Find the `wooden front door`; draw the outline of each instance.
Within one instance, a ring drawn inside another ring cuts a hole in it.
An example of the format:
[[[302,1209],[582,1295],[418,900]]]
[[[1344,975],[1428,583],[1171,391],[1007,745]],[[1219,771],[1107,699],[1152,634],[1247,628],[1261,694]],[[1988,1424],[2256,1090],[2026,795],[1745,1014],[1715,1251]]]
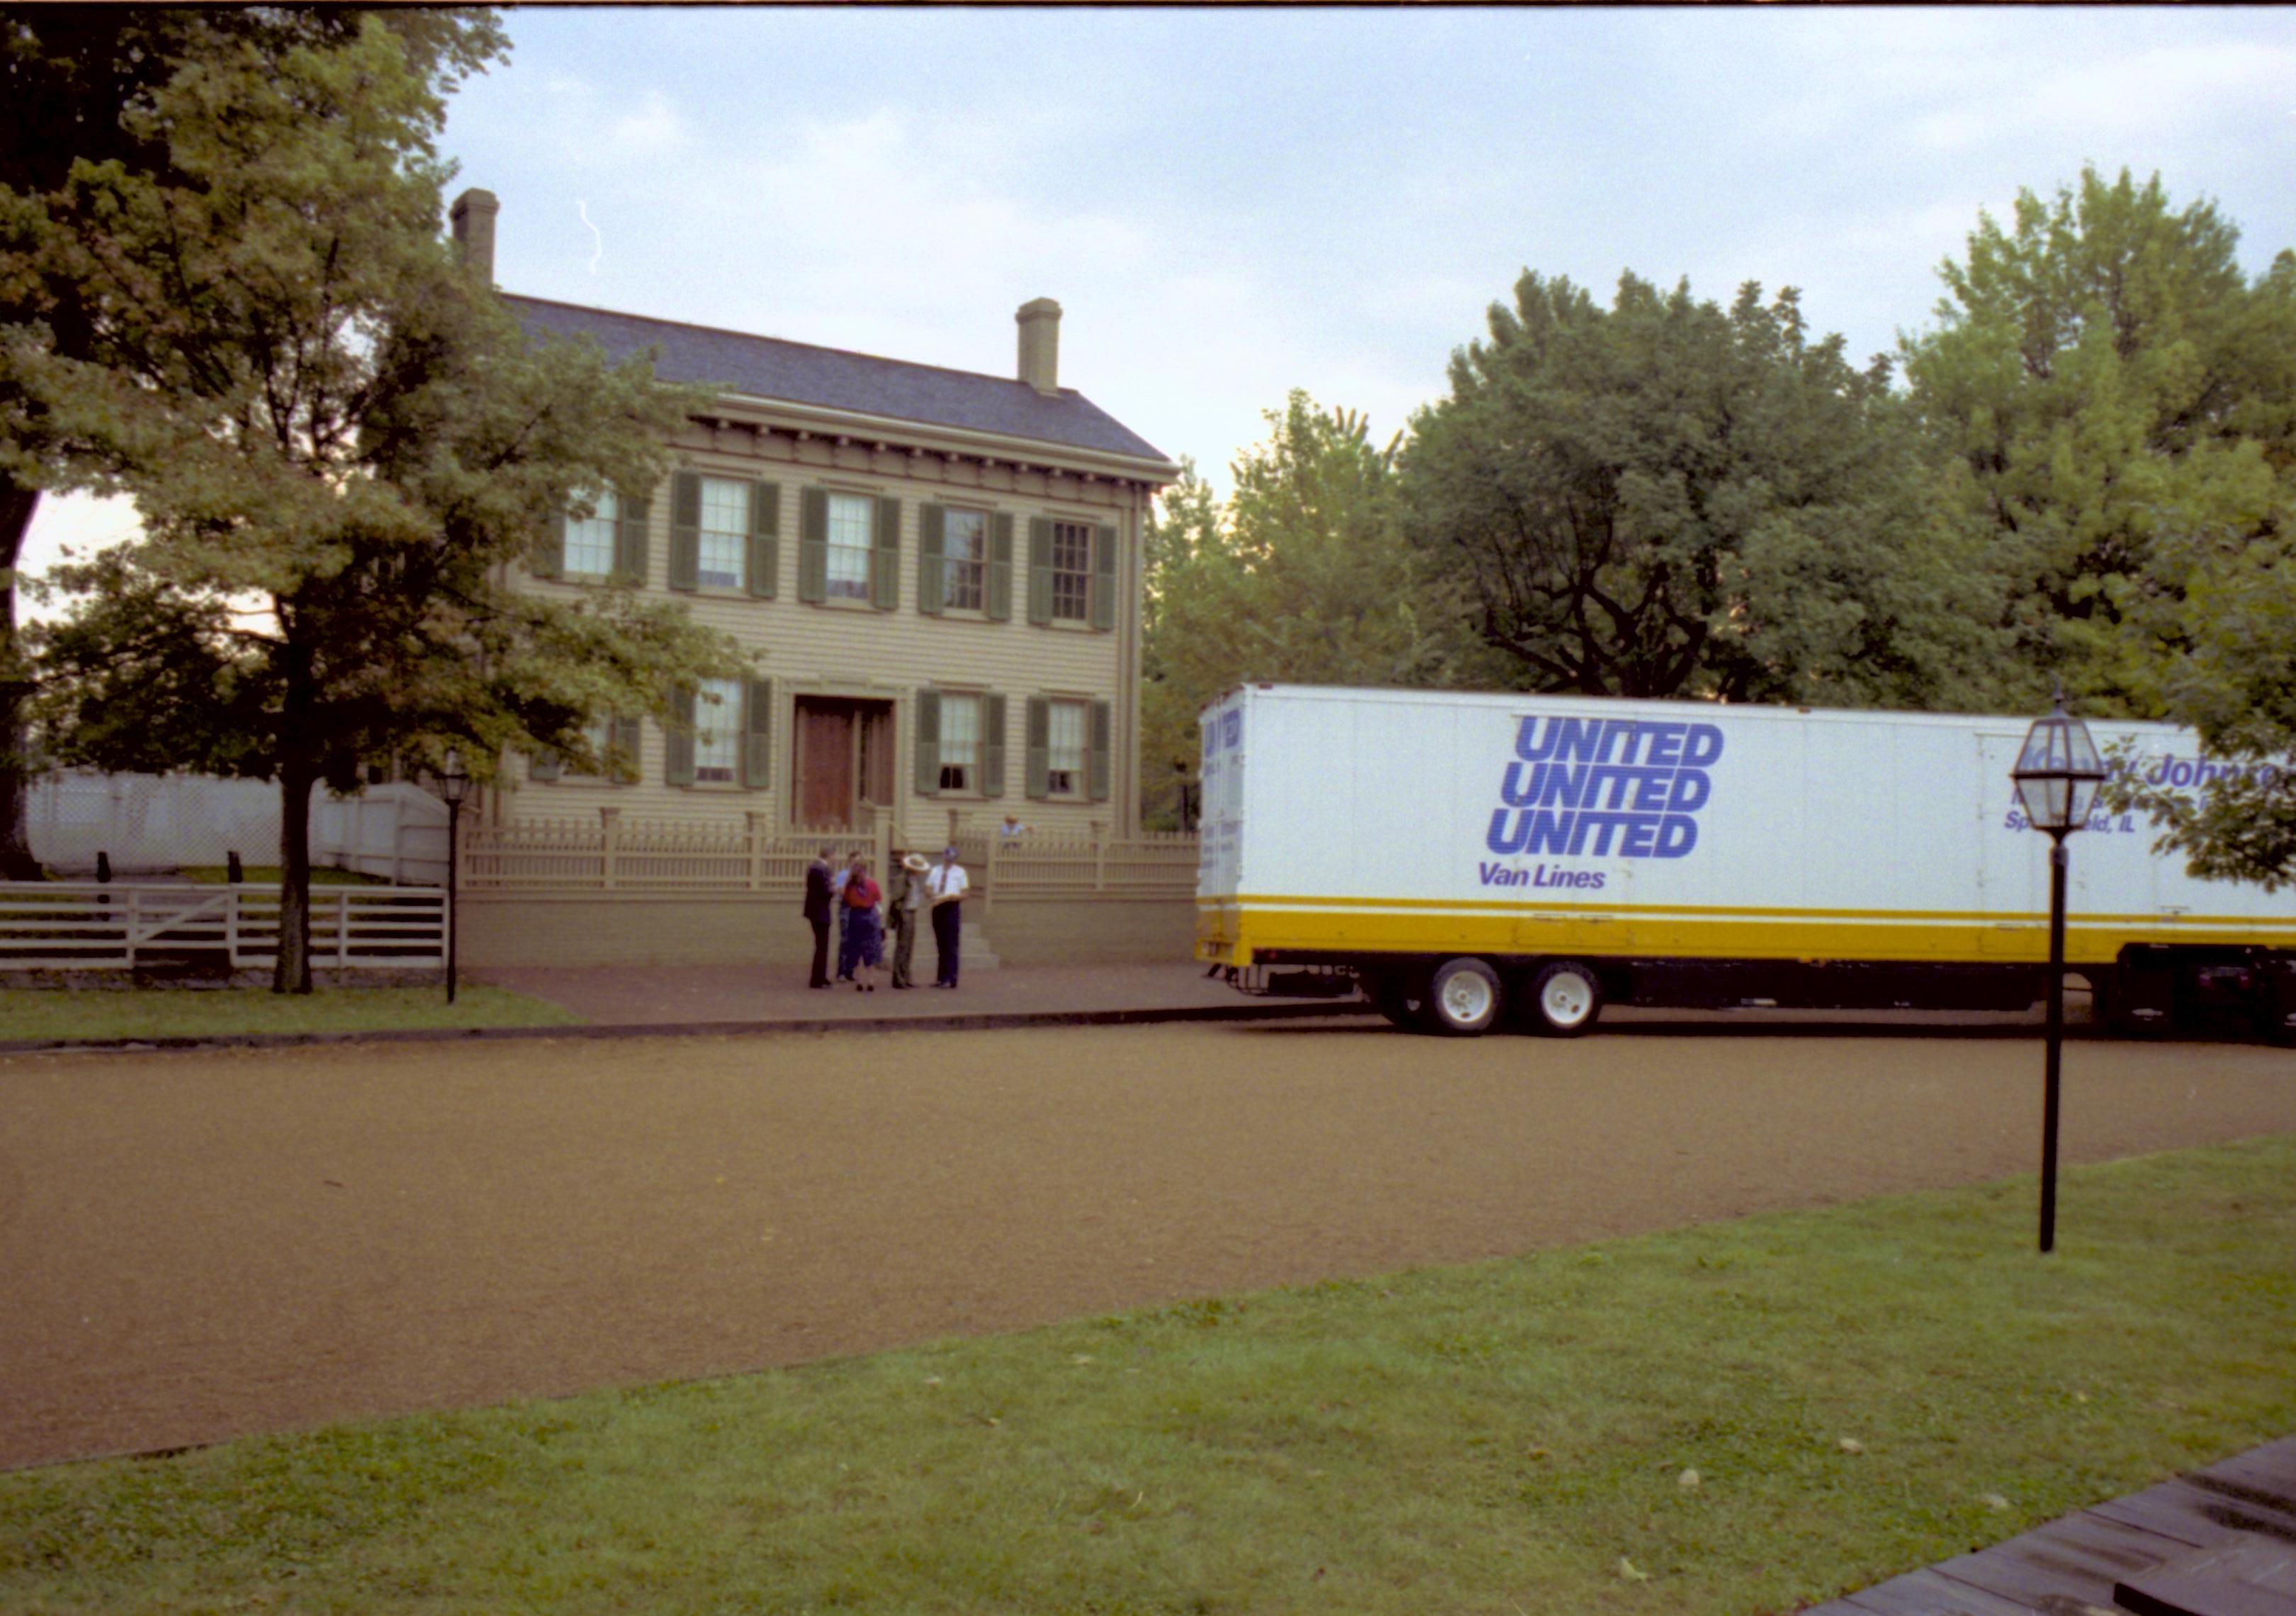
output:
[[[816,701],[800,696],[796,702],[794,821],[807,826],[849,828],[853,824],[855,802],[855,714],[852,702]]]

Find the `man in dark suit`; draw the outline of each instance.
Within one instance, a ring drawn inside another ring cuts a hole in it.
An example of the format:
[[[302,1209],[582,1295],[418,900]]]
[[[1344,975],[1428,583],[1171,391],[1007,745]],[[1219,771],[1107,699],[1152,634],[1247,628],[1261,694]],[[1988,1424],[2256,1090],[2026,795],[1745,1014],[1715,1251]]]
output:
[[[807,871],[802,913],[812,929],[814,941],[809,987],[815,988],[828,988],[827,962],[832,905],[832,872],[831,861],[834,849],[824,845]]]

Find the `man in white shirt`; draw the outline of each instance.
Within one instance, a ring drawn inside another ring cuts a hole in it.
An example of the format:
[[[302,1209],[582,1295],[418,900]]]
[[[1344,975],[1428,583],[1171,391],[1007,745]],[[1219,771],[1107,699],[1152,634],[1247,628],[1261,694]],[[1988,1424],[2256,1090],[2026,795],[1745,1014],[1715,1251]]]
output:
[[[936,988],[955,989],[957,986],[961,931],[961,904],[969,889],[969,876],[958,863],[956,848],[946,847],[941,862],[926,879],[938,957]]]

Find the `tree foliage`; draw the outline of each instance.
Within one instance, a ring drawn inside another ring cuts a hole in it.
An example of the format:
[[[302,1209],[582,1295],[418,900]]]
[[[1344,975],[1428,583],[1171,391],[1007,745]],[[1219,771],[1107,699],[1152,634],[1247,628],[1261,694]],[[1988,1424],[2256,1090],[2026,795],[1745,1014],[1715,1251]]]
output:
[[[1421,685],[1454,682],[1463,650],[1455,597],[1421,565],[1400,537],[1395,444],[1374,445],[1365,417],[1346,409],[1325,409],[1296,390],[1282,411],[1263,412],[1271,433],[1233,463],[1234,494],[1223,504],[1189,464],[1150,525],[1143,704],[1143,792],[1152,814],[1163,809],[1175,783],[1188,776],[1198,751],[1197,716],[1204,703],[1247,679],[1366,685]]]
[[[1488,336],[1453,355],[1449,396],[1416,416],[1402,478],[1414,545],[1471,599],[1477,629],[1514,685],[1537,690],[1653,697],[1910,704],[1981,701],[1997,661],[1969,605],[1986,592],[1980,561],[1968,530],[1933,513],[1931,473],[1881,359],[1862,372],[1845,363],[1838,336],[1812,340],[1792,289],[1767,301],[1750,283],[1728,309],[1693,299],[1685,281],[1668,292],[1628,274],[1607,310],[1569,280],[1524,274],[1511,307],[1492,306]]]
[[[2139,186],[2126,169],[2111,181],[2092,168],[2047,200],[2022,191],[2008,226],[1982,217],[1962,260],[1945,263],[1937,326],[1903,344],[1913,402],[1964,472],[1960,484],[2003,579],[2000,620],[2016,637],[2020,660],[2055,674],[2093,710],[2170,719],[2195,727],[2215,758],[2243,767],[2201,794],[2125,781],[2115,791],[2121,805],[2144,807],[2199,874],[2276,882],[2296,875],[2296,715],[2289,706],[2296,672],[2296,254],[2284,250],[2251,283],[2235,258],[2238,231],[2206,201],[2175,209],[2158,176]]]
[[[49,650],[57,752],[114,767],[200,767],[281,780],[287,894],[277,987],[308,991],[308,806],[314,783],[355,789],[366,764],[431,764],[459,745],[481,779],[505,747],[540,744],[585,757],[581,726],[603,710],[666,712],[668,685],[722,666],[731,648],[669,606],[606,590],[570,603],[510,589],[507,577],[560,510],[594,488],[650,489],[664,466],[666,435],[698,398],[655,384],[644,361],[612,368],[593,345],[530,346],[492,290],[457,265],[438,232],[443,171],[430,148],[443,110],[439,62],[381,18],[365,17],[344,37],[266,49],[237,38],[202,42],[121,119],[168,153],[164,172],[116,160],[77,162],[54,198],[18,208],[16,279],[66,286],[92,319],[77,352],[38,323],[8,328],[0,363],[0,464],[21,482],[133,495],[144,537],[64,577],[88,596]]]

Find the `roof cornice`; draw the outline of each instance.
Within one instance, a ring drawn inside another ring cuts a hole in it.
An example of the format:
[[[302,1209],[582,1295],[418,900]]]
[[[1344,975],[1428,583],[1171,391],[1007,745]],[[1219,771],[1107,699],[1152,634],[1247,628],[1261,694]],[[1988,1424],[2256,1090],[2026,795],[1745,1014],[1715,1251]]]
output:
[[[1181,469],[1172,462],[1096,450],[1046,439],[955,427],[735,392],[717,395],[727,410],[767,417],[772,423],[828,436],[842,436],[943,453],[1030,463],[1111,477],[1136,479],[1162,486],[1177,480]]]

